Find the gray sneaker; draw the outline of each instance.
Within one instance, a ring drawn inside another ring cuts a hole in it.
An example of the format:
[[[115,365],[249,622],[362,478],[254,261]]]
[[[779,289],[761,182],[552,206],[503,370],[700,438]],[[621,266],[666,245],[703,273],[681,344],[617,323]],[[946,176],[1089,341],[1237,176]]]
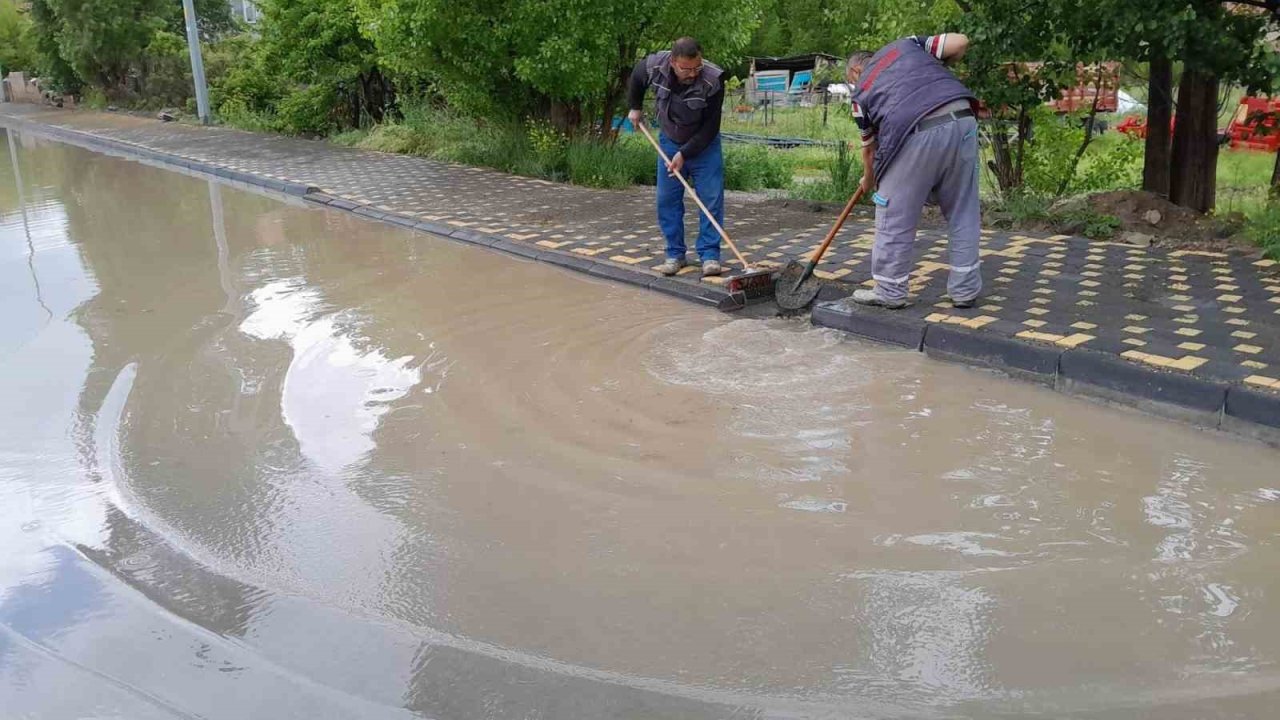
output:
[[[717,276],[722,274],[723,270],[721,263],[717,260],[712,259],[710,260],[704,260],[701,265],[701,273],[703,277],[712,276]]]
[[[671,276],[675,275],[683,268],[687,266],[687,261],[682,258],[667,258],[664,263],[657,268],[658,272],[665,276]]]
[[[872,306],[883,307],[887,309],[901,309],[907,307],[911,304],[908,299],[889,300],[882,298],[875,290],[867,289],[860,289],[855,291],[852,297],[853,301],[858,304]]]

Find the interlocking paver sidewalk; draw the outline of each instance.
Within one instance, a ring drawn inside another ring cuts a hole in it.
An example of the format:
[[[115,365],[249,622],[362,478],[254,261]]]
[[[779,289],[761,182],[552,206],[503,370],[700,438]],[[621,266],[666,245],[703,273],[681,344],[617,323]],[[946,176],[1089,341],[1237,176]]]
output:
[[[863,321],[894,328],[889,335],[911,339],[915,327],[965,330],[1027,348],[1033,358],[1057,358],[1044,352],[1082,351],[1129,366],[1185,377],[1216,388],[1234,387],[1267,396],[1280,391],[1280,264],[1251,253],[1143,248],[1058,235],[983,230],[982,253],[986,290],[977,309],[953,310],[943,297],[948,267],[944,232],[924,228],[911,284],[916,306],[895,315],[834,305],[814,314],[817,321],[856,331]],[[138,117],[8,104],[0,107],[0,124],[103,140],[212,168],[309,187],[311,198],[366,214],[440,230],[519,253],[662,289],[702,288],[704,301],[723,297],[722,278],[699,284],[694,268],[686,269],[675,285],[664,286],[652,269],[661,262],[663,245],[655,224],[652,189],[596,190],[413,157],[349,149],[318,141],[160,122]],[[825,234],[834,213],[815,212],[805,204],[730,197],[726,208],[727,228],[752,260],[779,266],[792,257],[808,258]],[[819,267],[818,275],[831,283],[822,296],[837,299],[870,282],[870,249],[875,227],[866,212],[850,220]],[[690,203],[689,238],[694,236],[696,219]],[[952,341],[956,354],[965,354],[965,341]],[[728,269],[741,270],[725,249]]]

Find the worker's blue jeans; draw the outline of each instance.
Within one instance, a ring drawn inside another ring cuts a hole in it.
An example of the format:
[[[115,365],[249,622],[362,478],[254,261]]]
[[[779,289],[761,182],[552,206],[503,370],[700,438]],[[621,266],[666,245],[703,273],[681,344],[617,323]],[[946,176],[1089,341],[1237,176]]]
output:
[[[718,222],[723,226],[724,188],[724,164],[720,137],[718,135],[703,151],[693,158],[686,158],[682,173]],[[657,209],[658,223],[666,241],[666,257],[684,259],[686,252],[684,218],[684,188],[678,179],[669,175],[664,163],[659,158],[657,178]],[[700,228],[696,248],[699,260],[720,260],[720,235],[699,210]],[[663,135],[658,139],[667,157],[674,157],[680,146]]]

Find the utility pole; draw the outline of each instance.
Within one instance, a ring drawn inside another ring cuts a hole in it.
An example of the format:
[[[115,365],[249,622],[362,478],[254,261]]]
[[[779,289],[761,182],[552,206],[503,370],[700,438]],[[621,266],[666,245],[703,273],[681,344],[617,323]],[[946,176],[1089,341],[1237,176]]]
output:
[[[202,59],[196,17],[193,0],[182,0],[183,4],[185,23],[197,103],[198,113],[201,123],[206,125],[210,123],[210,113],[206,79]]]

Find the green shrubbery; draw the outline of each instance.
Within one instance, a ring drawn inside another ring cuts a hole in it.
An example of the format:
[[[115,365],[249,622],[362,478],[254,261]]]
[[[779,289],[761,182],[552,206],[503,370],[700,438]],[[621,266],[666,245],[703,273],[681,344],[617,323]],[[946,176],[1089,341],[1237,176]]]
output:
[[[1273,259],[1280,260],[1280,205],[1272,203],[1250,214],[1246,232],[1250,239],[1262,247],[1267,256]]]
[[[436,108],[426,103],[405,103],[400,120],[376,126],[371,131],[341,135],[340,143],[381,151],[412,154],[445,161],[488,167],[511,173],[604,188],[621,188],[639,184],[655,184],[658,158],[645,139],[626,133],[611,142],[588,137],[570,137],[544,122],[487,121]],[[789,187],[792,171],[783,153],[761,147],[725,145],[726,188],[737,190],[756,190]],[[250,123],[261,119],[249,114]]]

